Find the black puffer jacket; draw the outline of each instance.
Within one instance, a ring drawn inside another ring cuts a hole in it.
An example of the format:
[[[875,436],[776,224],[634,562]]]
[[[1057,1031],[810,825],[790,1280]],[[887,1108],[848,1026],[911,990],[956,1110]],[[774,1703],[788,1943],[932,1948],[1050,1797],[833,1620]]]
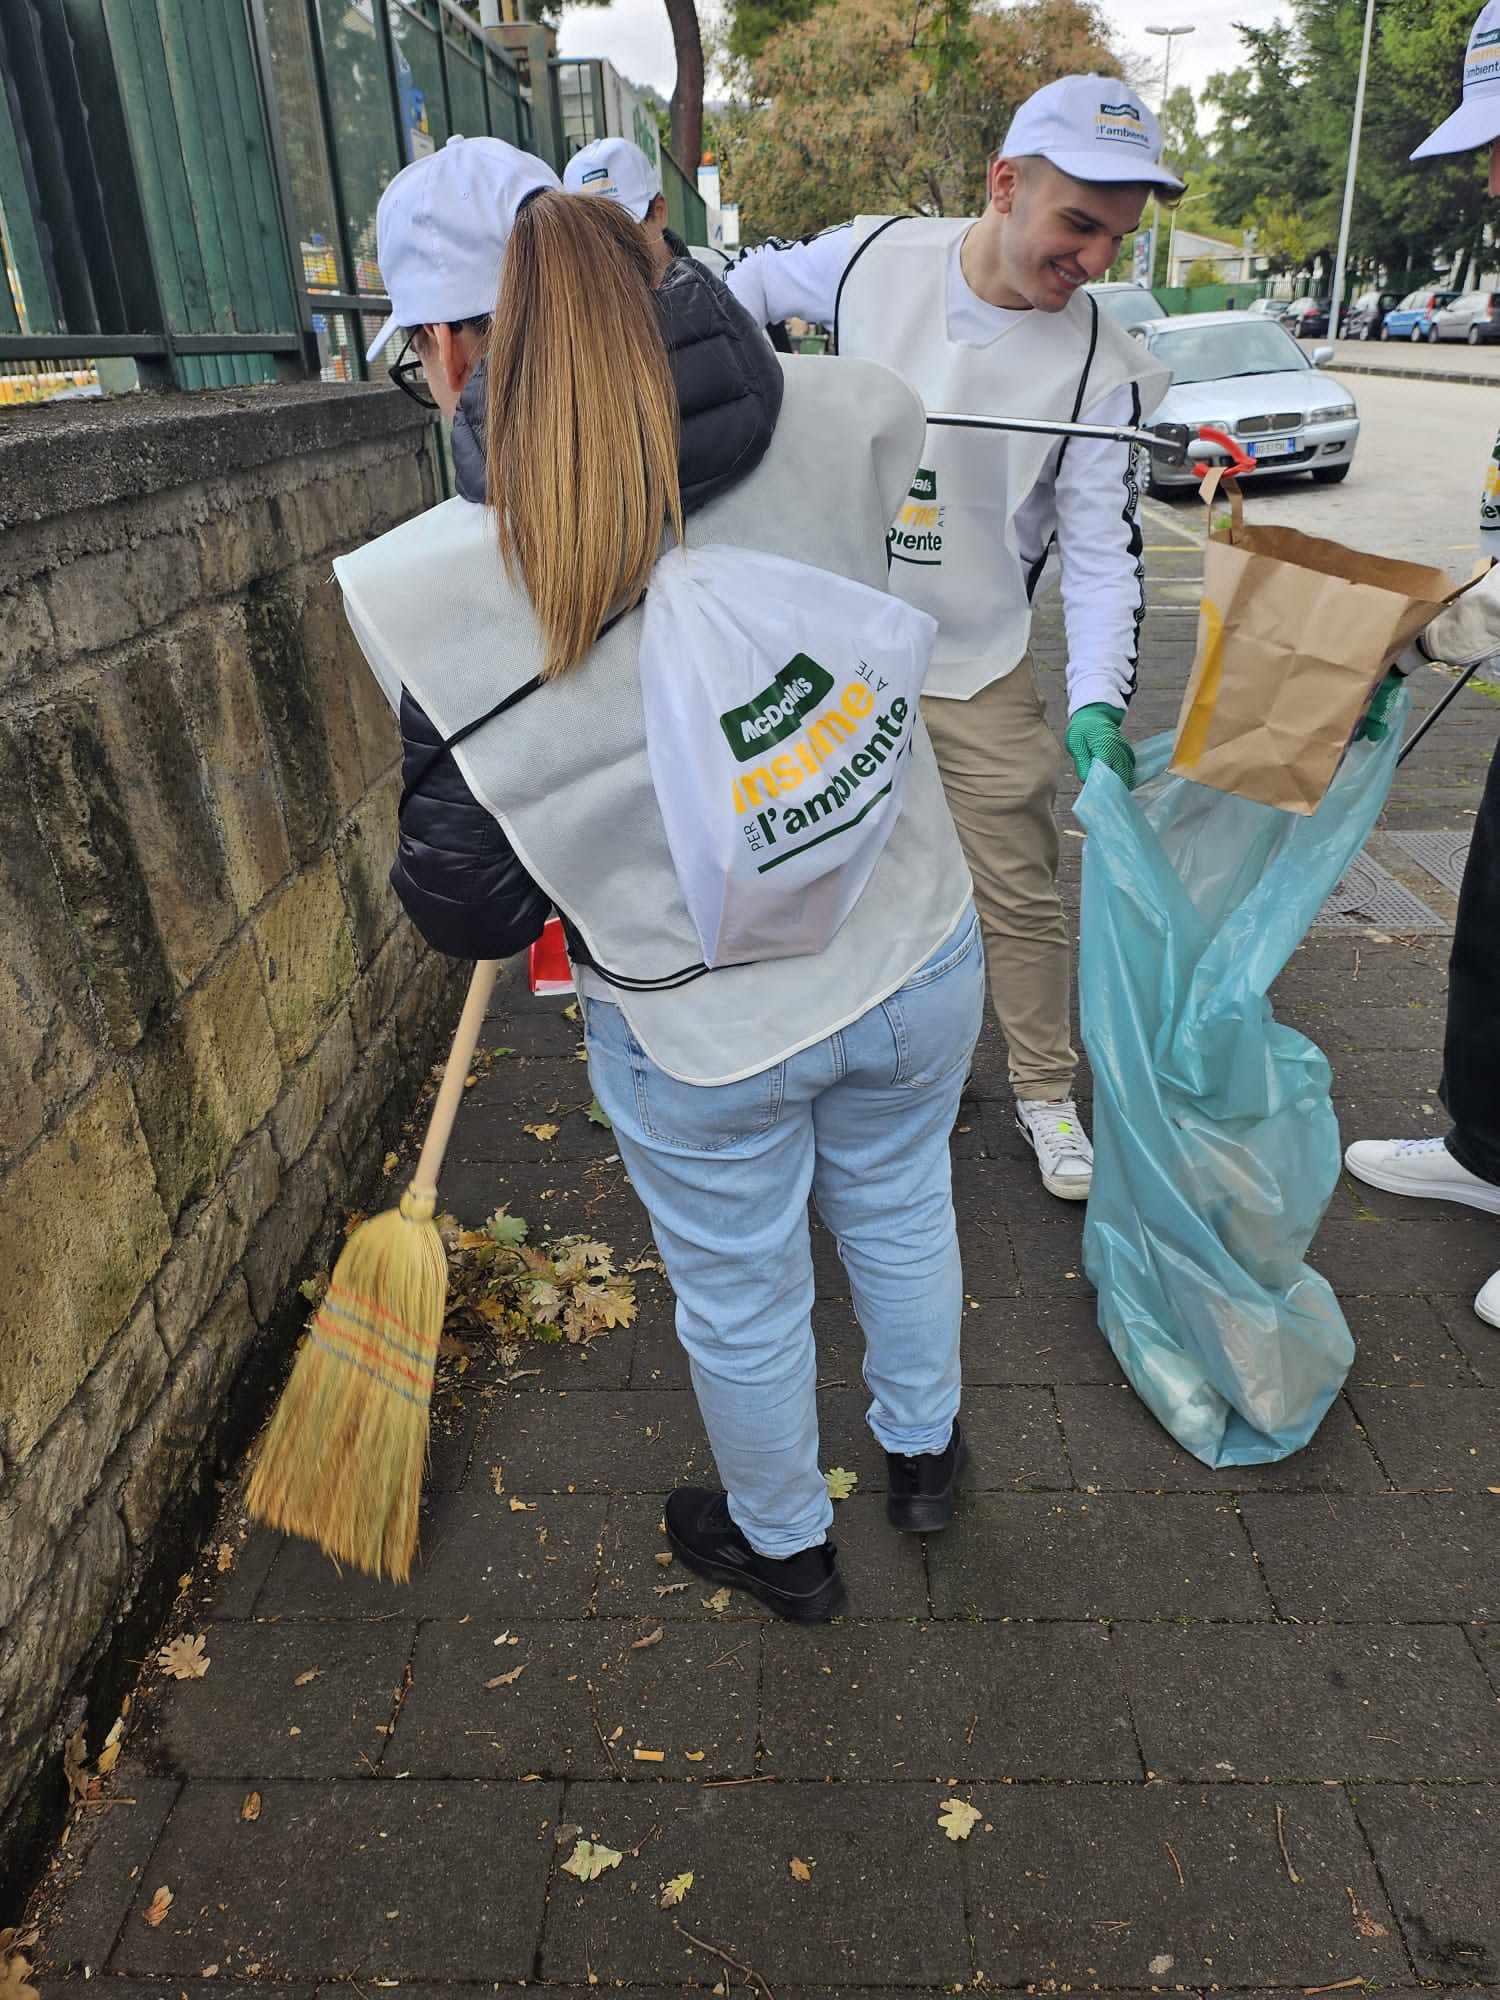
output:
[[[499,823],[472,795],[451,753],[436,755],[442,737],[410,694],[403,692],[401,711],[404,792],[398,847],[390,881],[408,914],[431,947],[460,958],[502,958],[524,949],[539,937],[551,904],[517,859]],[[694,261],[680,257],[671,263],[654,296],[682,411],[678,466],[685,509],[692,512],[748,475],[762,459],[774,432],[784,388],[780,367],[765,337],[722,284]],[[453,427],[453,456],[459,493],[476,503],[485,500],[483,372],[467,386]],[[530,699],[546,700],[545,688]]]

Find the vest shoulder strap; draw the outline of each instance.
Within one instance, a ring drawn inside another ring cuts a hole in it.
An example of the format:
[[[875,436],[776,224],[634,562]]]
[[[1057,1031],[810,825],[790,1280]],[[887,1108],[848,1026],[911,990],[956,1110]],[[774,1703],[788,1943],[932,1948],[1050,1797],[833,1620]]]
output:
[[[836,355],[839,351],[839,318],[844,290],[852,273],[864,255],[879,238],[898,223],[915,219],[909,213],[892,217],[883,222],[858,246],[841,276],[836,295],[834,321],[832,332],[832,352]]]
[[[1069,421],[1076,423],[1082,410],[1088,382],[1098,346],[1100,317],[1097,299],[1091,294],[1087,294],[1091,315],[1090,339],[1082,370],[1079,379]],[[1071,441],[1070,437],[1064,437],[1058,457],[1059,468]]]

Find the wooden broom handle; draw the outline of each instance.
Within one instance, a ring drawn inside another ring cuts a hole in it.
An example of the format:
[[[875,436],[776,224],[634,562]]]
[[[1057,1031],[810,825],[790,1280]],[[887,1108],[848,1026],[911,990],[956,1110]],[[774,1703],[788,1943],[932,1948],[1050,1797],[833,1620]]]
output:
[[[479,961],[475,966],[410,1189],[415,1196],[435,1200],[438,1180],[499,969],[499,961]]]

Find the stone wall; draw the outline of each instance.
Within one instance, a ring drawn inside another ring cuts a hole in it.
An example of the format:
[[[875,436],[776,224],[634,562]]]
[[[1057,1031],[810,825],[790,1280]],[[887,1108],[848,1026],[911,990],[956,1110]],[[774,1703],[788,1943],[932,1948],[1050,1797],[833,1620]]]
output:
[[[434,475],[422,414],[395,390],[307,388],[145,398],[19,413],[0,427],[0,1032],[0,1854],[17,1852],[55,1785],[61,1742],[101,1693],[113,1636],[150,1610],[165,1567],[179,1568],[184,1499],[258,1418],[301,1313],[294,1283],[329,1252],[344,1207],[366,1191],[452,1021],[460,970],[426,954],[387,887],[399,768],[394,722],[345,626],[329,560],[433,501]]]

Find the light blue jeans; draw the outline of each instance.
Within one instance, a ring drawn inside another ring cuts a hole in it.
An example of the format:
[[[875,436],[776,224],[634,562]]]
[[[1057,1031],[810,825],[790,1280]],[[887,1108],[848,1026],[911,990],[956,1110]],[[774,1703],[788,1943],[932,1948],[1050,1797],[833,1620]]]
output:
[[[984,966],[978,923],[971,907],[947,940],[899,991],[829,1038],[736,1085],[700,1086],[673,1080],[647,1056],[617,1005],[589,999],[584,1010],[590,1075],[634,1187],[646,1206],[677,1300],[676,1322],[733,1518],[758,1552],[781,1558],[822,1541],[833,1514],[818,1462],[808,1193],[838,1243],[865,1338],[870,1427],[884,1449],[911,1455],[943,1450],[960,1402],[961,1269],[951,1191],[949,1137],[982,1015]]]

